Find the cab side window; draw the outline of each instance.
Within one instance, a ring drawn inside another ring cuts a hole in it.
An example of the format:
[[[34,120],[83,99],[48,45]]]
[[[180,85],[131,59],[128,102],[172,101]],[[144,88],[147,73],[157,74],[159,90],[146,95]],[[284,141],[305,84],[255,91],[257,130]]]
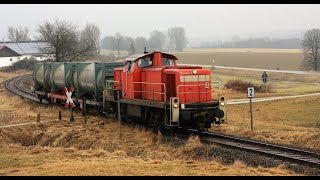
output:
[[[147,67],[152,65],[152,62],[151,57],[145,57],[140,59],[139,59],[138,63],[138,67],[141,68]]]
[[[129,72],[133,72],[134,68],[134,61],[130,61],[132,62],[127,62],[126,67],[126,71]]]
[[[173,66],[174,64],[174,60],[169,58],[163,57],[162,60],[162,65],[165,66]]]

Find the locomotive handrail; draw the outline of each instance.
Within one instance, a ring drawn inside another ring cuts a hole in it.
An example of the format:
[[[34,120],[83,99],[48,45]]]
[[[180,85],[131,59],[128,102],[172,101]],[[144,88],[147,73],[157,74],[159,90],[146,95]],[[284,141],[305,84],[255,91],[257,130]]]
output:
[[[206,92],[185,92],[179,93],[179,88],[182,87],[188,87],[197,86],[195,87],[201,86],[205,86],[205,84],[193,84],[189,85],[178,85],[177,88],[177,96],[180,94],[195,93],[208,93]]]
[[[146,91],[133,91],[133,93],[137,92],[146,93],[152,93],[153,95],[153,102],[154,100],[154,94],[159,94],[164,95],[164,101],[162,102],[166,102],[166,87],[164,83],[158,83],[142,82],[133,82],[133,84],[145,84],[149,85],[147,84],[152,85],[162,85],[163,87],[163,93],[161,92],[154,92],[154,86],[152,86],[153,91],[152,92]],[[144,96],[143,99],[144,101]]]
[[[119,81],[109,80],[106,81],[107,85],[106,83],[106,88],[108,89],[110,83],[119,83]]]
[[[200,89],[199,92],[179,92],[179,88],[182,87],[193,87],[191,86],[197,87],[202,86],[206,86],[205,82],[204,84],[198,84],[182,85],[178,85],[177,88],[177,97],[181,94],[205,94],[209,92],[200,92]],[[220,95],[221,93],[220,84],[222,84],[218,81],[214,81],[210,83],[212,89],[213,84],[218,84],[219,92]]]
[[[112,83],[116,84],[114,83],[119,83],[119,81],[110,80],[106,80],[106,89],[110,96],[111,95],[113,94],[110,94],[110,90],[114,90],[114,85],[110,87],[111,82]],[[120,86],[120,85],[121,84],[117,85]]]
[[[221,92],[221,85],[220,87],[221,83],[220,81],[212,81],[211,83],[211,87],[212,85],[217,83],[218,84],[219,94],[220,96]]]
[[[158,83],[142,82],[133,82],[133,84],[142,84],[153,85],[152,87],[153,91],[152,92],[148,91],[130,91],[126,90],[129,92],[133,92],[133,97],[134,95],[134,93],[141,93],[139,92],[144,93],[152,93],[153,95],[153,102],[154,100],[154,94],[159,94],[164,95],[164,100],[163,102],[167,101],[166,100],[166,87],[164,83]],[[154,85],[159,85],[163,86],[163,93],[161,92],[154,92]],[[119,81],[109,80],[106,81],[107,85],[107,87],[106,85],[107,90],[111,90],[114,88],[110,88],[110,84],[113,83],[119,83]],[[135,100],[135,97],[134,98]]]

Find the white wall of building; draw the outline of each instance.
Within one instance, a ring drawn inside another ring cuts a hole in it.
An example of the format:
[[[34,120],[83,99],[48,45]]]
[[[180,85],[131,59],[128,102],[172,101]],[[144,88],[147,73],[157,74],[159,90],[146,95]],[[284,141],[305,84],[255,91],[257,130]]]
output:
[[[30,59],[32,56],[30,55],[23,55],[23,56],[7,57],[0,57],[0,67],[10,66],[14,63],[24,59]],[[38,57],[33,56],[34,58],[39,61],[47,60],[50,57],[45,56],[41,57],[43,56],[36,56]]]

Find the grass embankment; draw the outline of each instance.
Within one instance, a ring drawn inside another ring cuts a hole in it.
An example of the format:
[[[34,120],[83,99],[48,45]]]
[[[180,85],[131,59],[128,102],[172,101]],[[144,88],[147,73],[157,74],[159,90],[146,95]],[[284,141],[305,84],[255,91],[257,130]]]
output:
[[[312,93],[316,93],[320,92],[320,80],[319,76],[315,75],[285,74],[287,73],[273,73],[271,72],[266,74],[269,76],[267,84],[271,89],[271,93],[256,93],[256,97],[284,96],[289,95],[295,95]],[[225,85],[227,83],[232,80],[240,80],[246,82],[250,82],[254,84],[261,85],[263,84],[261,78],[262,72],[252,71],[237,70],[221,69],[214,69],[212,72],[212,80],[221,82],[221,87],[224,88]],[[226,96],[227,99],[246,98],[247,94],[228,89],[224,89],[222,89],[222,93]]]
[[[217,126],[211,129],[212,131],[221,132],[228,134],[245,136],[246,137],[275,143],[292,145],[293,146],[304,148],[309,148],[320,152],[320,121],[319,117],[320,103],[320,97],[316,96],[312,97],[307,97],[295,99],[280,100],[265,102],[253,103],[254,132],[251,132],[250,127],[249,104],[229,105],[227,109],[228,124],[223,125],[219,127]]]
[[[122,126],[122,141],[118,141],[118,123],[113,119],[105,119],[104,125],[100,124],[104,118],[99,115],[89,115],[87,125],[83,125],[83,118],[80,111],[75,111],[75,116],[76,122],[73,124],[68,123],[69,111],[63,107],[59,106],[46,106],[24,100],[18,97],[12,96],[1,86],[0,96],[1,102],[0,114],[4,116],[0,119],[1,125],[29,121],[35,121],[36,114],[40,112],[42,121],[50,120],[58,118],[58,112],[62,110],[63,118],[62,122],[41,123],[33,126],[25,126],[13,128],[0,129],[0,175],[297,175],[279,166],[271,168],[257,167],[249,167],[240,161],[236,161],[230,165],[225,165],[217,158],[198,154],[206,154],[207,147],[200,143],[199,138],[190,138],[189,141],[179,145],[175,144],[177,142],[164,143],[161,134],[155,134],[140,128],[134,128],[126,126]],[[0,81],[3,82],[7,79],[14,76],[13,74],[0,73]],[[210,150],[214,151],[218,147],[210,146]],[[28,72],[18,72],[18,74],[23,74]],[[10,117],[6,115],[10,113]]]

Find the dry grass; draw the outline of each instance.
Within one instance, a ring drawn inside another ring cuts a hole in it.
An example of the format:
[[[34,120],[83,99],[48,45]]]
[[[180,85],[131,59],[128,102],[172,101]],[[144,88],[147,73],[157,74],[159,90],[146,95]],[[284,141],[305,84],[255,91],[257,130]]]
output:
[[[320,92],[320,80],[319,76],[313,75],[300,75],[296,74],[274,73],[268,73],[268,81],[266,85],[272,87],[272,93],[257,93],[255,97],[264,97],[277,96],[294,95],[302,94],[315,93]],[[221,82],[222,89],[228,81],[237,80],[254,83],[254,84],[261,85],[263,84],[261,78],[262,72],[250,71],[239,70],[217,69],[212,70],[212,80]],[[222,90],[222,94],[224,94],[226,98],[231,99],[244,98],[248,97],[247,96],[246,92],[242,93],[232,90],[226,88]]]
[[[196,150],[203,148],[198,137],[192,137],[184,144],[177,147],[173,147],[169,144],[158,143],[161,135],[154,134],[141,128],[132,128],[124,126],[122,130],[123,136],[122,142],[117,139],[117,124],[114,120],[107,121],[105,125],[97,125],[98,117],[90,118],[90,124],[84,126],[81,121],[71,125],[68,123],[55,123],[39,125],[32,127],[5,129],[0,130],[0,138],[1,142],[0,149],[0,174],[5,175],[125,175],[220,175],[295,175],[282,167],[268,168],[254,167],[249,167],[243,163],[237,162],[230,166],[223,165],[219,162],[215,160],[208,160],[204,157],[199,157]]]
[[[104,119],[99,115],[91,114],[88,118],[88,124],[84,126],[81,112],[75,110],[75,116],[76,122],[72,124],[68,123],[69,111],[63,107],[39,105],[8,94],[4,89],[0,92],[1,114],[11,114],[11,116],[4,116],[0,119],[1,125],[29,121],[35,121],[36,114],[41,113],[42,121],[57,119],[59,111],[62,111],[63,119],[61,123],[57,121],[49,123],[5,129],[0,129],[0,175],[167,175],[285,175],[294,175],[296,174],[281,167],[269,168],[256,167],[249,167],[243,163],[237,162],[230,166],[224,165],[213,157],[205,157],[199,156],[198,151],[206,148],[200,142],[197,137],[190,138],[188,142],[177,145],[175,142],[167,143],[162,142],[163,138],[161,133],[155,134],[142,128],[125,126],[122,127],[122,140],[118,141],[118,123],[112,119]],[[1,82],[15,75],[8,74],[0,73]],[[29,72],[18,72],[18,74],[24,74]],[[104,125],[100,124],[101,120],[105,121]],[[12,107],[18,110],[12,112]],[[212,149],[217,148],[212,145]]]
[[[255,84],[250,81],[244,81],[240,79],[236,79],[234,80],[230,80],[223,86],[227,89],[230,89],[239,92],[243,92],[245,93],[249,87],[254,87],[256,93],[257,92],[264,93],[268,93],[272,92],[272,86],[268,84]]]
[[[100,176],[111,176],[115,175],[120,176],[132,176],[130,175],[143,176],[155,175],[164,176],[180,175],[187,176],[196,176],[200,175],[213,176],[227,175],[228,176],[243,175],[258,176],[272,176],[276,175],[280,176],[297,175],[283,169],[281,166],[273,168],[264,168],[260,167],[254,168],[246,166],[243,162],[237,161],[232,166],[225,166],[215,161],[182,160],[178,158],[172,160],[154,159],[147,159],[135,158],[126,156],[125,152],[117,151],[113,153],[103,150],[76,150],[61,148],[37,147],[32,149],[23,147],[16,145],[9,145],[8,147],[0,149],[1,156],[0,167],[0,175],[18,175],[29,176],[38,175],[43,176],[54,175],[63,176],[68,175],[75,176],[82,175],[87,176],[91,175]]]
[[[307,97],[295,99],[273,101],[271,102],[267,102],[253,103],[254,132],[250,131],[249,104],[234,105],[230,105],[227,107],[228,115],[227,124],[213,127],[211,131],[221,132],[228,134],[245,136],[246,137],[275,143],[292,145],[297,147],[313,149],[313,150],[320,151],[320,121],[319,117],[320,103],[320,97]]]
[[[187,49],[183,52],[174,52],[173,54],[177,56],[179,60],[178,63],[191,64],[196,64],[211,65],[214,59],[215,65],[237,67],[257,68],[268,69],[294,70],[298,70],[301,62],[303,58],[303,55],[300,49],[294,49],[290,50],[284,49],[256,49],[252,48],[244,49],[222,49],[218,48],[216,49]]]
[[[267,72],[268,76],[268,82],[284,81],[300,83],[320,83],[320,80],[318,75],[311,75],[295,74],[281,73],[271,72]],[[258,80],[262,83],[261,77],[263,73],[264,72],[258,71],[249,71],[245,70],[229,69],[214,69],[212,72],[214,77],[215,74],[222,75],[227,75],[240,78],[244,77],[245,78],[250,78]]]

